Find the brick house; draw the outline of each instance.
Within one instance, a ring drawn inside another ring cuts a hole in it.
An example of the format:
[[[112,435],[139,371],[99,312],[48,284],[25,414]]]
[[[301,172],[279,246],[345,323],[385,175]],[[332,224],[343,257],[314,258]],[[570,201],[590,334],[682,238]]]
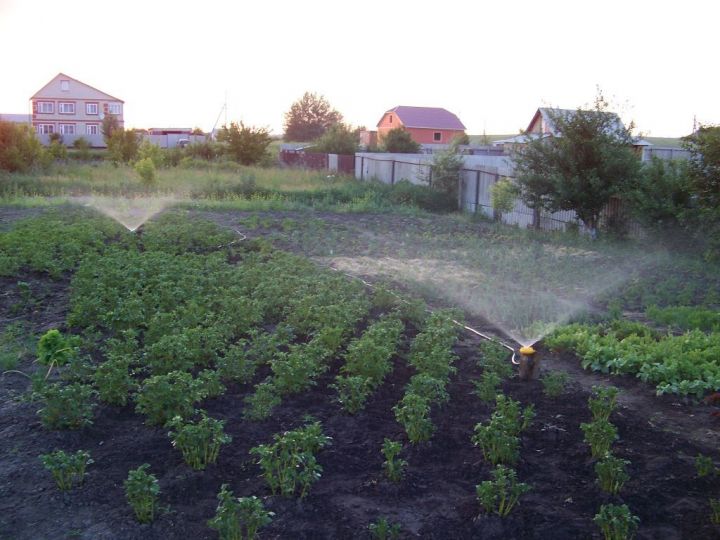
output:
[[[442,108],[426,107],[398,106],[385,112],[377,125],[378,140],[382,141],[386,133],[392,129],[401,127],[407,130],[414,141],[420,144],[437,144],[448,145],[456,136],[465,134],[465,127],[456,115]]]
[[[57,133],[61,135],[65,144],[70,145],[78,138],[83,137],[94,147],[105,146],[101,129],[102,119],[109,114],[117,116],[119,126],[124,128],[123,101],[66,75],[61,72],[31,97],[32,125],[43,144],[48,144],[50,134]]]

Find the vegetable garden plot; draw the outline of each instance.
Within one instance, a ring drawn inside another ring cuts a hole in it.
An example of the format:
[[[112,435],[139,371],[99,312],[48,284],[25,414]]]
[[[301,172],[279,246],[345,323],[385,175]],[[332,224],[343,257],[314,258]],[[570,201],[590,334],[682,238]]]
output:
[[[0,535],[12,538],[215,538],[226,522],[216,519],[219,502],[229,512],[247,508],[258,524],[260,538],[371,538],[368,526],[383,519],[400,524],[401,537],[450,538],[599,538],[601,528],[592,521],[603,505],[626,505],[639,520],[638,538],[715,537],[708,499],[719,497],[717,476],[696,477],[695,456],[705,454],[718,463],[718,453],[648,425],[642,412],[619,408],[608,414],[620,437],[611,443],[614,456],[627,461],[628,478],[617,495],[606,494],[596,482],[595,463],[579,424],[592,422],[587,393],[571,383],[557,399],[545,396],[541,382],[523,383],[505,373],[507,359],[454,329],[443,312],[421,321],[404,308],[335,273],[320,271],[305,259],[273,250],[266,242],[249,242],[230,248],[216,248],[232,239],[219,231],[169,216],[148,225],[141,235],[119,235],[111,228],[99,244],[69,232],[54,241],[73,244],[79,256],[57,271],[34,262],[39,281],[70,284],[44,300],[69,303],[69,312],[58,339],[48,340],[42,365],[26,355],[17,368],[43,376],[51,369],[48,381],[32,380],[36,401],[10,399],[10,392],[32,389],[20,375],[2,377],[0,497]],[[517,443],[516,459],[497,463],[515,472],[517,481],[527,485],[505,518],[499,516],[509,505],[500,505],[497,468],[472,441],[479,425],[493,424]],[[72,489],[61,492],[39,458],[57,450],[90,454],[81,479],[72,475]],[[511,401],[481,400],[474,384],[490,371],[499,375],[496,389],[534,413],[522,430],[509,429],[496,412],[514,410]],[[59,402],[56,394],[71,387],[79,390],[67,399],[77,408],[59,408],[60,419],[79,411],[79,429],[47,429],[35,411]],[[10,260],[7,279],[20,279],[30,262]],[[282,475],[284,458],[300,459],[299,478]],[[37,333],[44,334],[42,315],[25,314]],[[400,444],[400,452],[383,452],[386,438]],[[363,354],[376,360],[371,364],[357,361]],[[341,381],[359,377],[359,384]],[[42,220],[31,225],[42,231]],[[50,241],[45,249],[60,249]]]

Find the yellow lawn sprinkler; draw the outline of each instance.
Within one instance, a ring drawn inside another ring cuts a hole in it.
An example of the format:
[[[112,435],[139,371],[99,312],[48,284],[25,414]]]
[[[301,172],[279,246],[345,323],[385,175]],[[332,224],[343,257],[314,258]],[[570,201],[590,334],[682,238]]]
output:
[[[531,346],[524,346],[519,349],[520,354],[519,369],[519,376],[521,380],[528,380],[537,379],[539,376],[539,359],[535,358],[536,350]]]

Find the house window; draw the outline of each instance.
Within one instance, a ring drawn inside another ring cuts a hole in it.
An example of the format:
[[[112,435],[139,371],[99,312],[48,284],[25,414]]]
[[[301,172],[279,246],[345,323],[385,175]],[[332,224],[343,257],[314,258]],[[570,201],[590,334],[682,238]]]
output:
[[[38,113],[53,114],[54,112],[54,102],[49,102],[41,101],[37,103],[37,107]]]
[[[110,103],[109,106],[108,110],[109,114],[118,115],[120,114],[120,104],[114,103]]]
[[[52,124],[38,124],[37,127],[37,133],[40,134],[50,134],[54,133],[54,125]]]
[[[89,115],[98,115],[98,103],[86,103],[86,114]]]
[[[75,125],[73,124],[60,124],[59,127],[59,133],[65,135],[74,135],[75,133]]]
[[[61,114],[75,114],[75,103],[71,102],[60,102],[58,105],[58,112]]]
[[[433,141],[436,142],[440,142],[442,139],[442,133],[440,132],[434,132],[433,135]]]
[[[65,92],[69,91],[69,81],[67,80],[61,80],[61,91]]]
[[[98,124],[86,124],[86,134],[89,135],[98,135],[99,133],[99,128]]]

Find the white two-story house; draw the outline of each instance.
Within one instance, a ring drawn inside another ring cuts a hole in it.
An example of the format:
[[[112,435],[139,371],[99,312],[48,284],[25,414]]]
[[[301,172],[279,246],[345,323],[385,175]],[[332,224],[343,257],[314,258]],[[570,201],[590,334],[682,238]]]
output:
[[[124,127],[123,101],[68,76],[61,72],[31,97],[32,124],[43,144],[48,144],[50,135],[54,133],[60,134],[64,143],[69,146],[78,138],[83,137],[94,147],[105,146],[101,129],[102,119],[109,114],[117,116],[119,127]]]

